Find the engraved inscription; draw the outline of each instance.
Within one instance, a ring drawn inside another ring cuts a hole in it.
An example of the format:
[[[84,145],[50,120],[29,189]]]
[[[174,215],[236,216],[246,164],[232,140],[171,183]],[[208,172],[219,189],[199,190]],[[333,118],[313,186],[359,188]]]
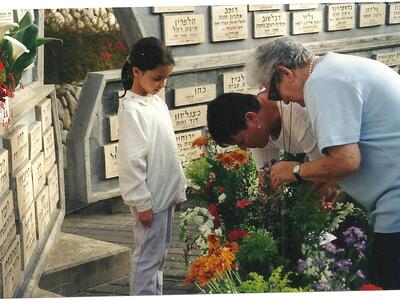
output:
[[[36,231],[37,239],[40,240],[43,236],[45,232],[45,230],[50,220],[50,213],[49,194],[49,190],[47,185],[45,185],[38,195],[36,199],[35,200],[35,205],[36,227]]]
[[[52,122],[51,103],[51,99],[46,99],[42,100],[39,104],[35,106],[36,116],[37,120],[38,120],[42,122],[42,131],[43,133],[51,126]]]
[[[342,3],[344,4],[327,5],[328,13],[328,31],[342,30],[351,29],[355,27],[355,3]]]
[[[28,133],[28,125],[19,125],[6,137],[3,139],[5,148],[9,151],[9,167],[11,172],[14,172],[25,160],[29,159]]]
[[[118,116],[116,115],[114,116],[110,116],[108,117],[110,132],[110,140],[113,141],[119,140],[119,127]]]
[[[296,12],[292,13],[292,35],[302,34],[313,33],[317,33],[322,31],[322,11],[308,11],[304,12]]]
[[[45,173],[49,172],[48,171],[54,163],[55,161],[55,152],[54,135],[54,131],[52,125],[43,135],[43,146],[44,158],[45,164],[44,162],[45,168]]]
[[[201,85],[175,89],[175,106],[181,106],[191,104],[201,103],[209,101],[215,99],[216,95],[216,84],[209,84],[207,85]]]
[[[46,182],[48,186],[49,191],[50,211],[50,216],[53,212],[57,207],[57,205],[59,198],[59,194],[58,175],[58,171],[57,164],[54,164],[49,171],[47,175],[47,180]]]
[[[359,4],[360,9],[359,18],[359,27],[367,27],[383,25],[385,21],[385,10],[386,4],[384,3],[375,3],[373,4]]]
[[[42,151],[32,162],[32,175],[33,195],[34,199],[39,192],[40,192],[44,185],[46,180],[45,176],[44,155]]]
[[[254,14],[254,38],[269,37],[274,36],[278,36],[287,34],[288,30],[287,13],[283,12],[279,13],[258,13]]]
[[[187,14],[189,15],[164,15],[163,18],[164,40],[166,45],[169,46],[181,45],[202,43],[205,39],[204,19],[204,15]]]
[[[117,177],[119,176],[118,171],[118,143],[113,143],[104,146],[104,151],[105,171],[105,178],[107,179]]]
[[[201,136],[203,131],[199,130],[194,130],[188,132],[180,133],[176,134],[176,139],[179,151],[179,156],[182,162],[183,161],[187,161],[190,159],[197,158],[201,155],[202,151],[203,150],[197,147],[192,147],[192,144],[193,140]]]
[[[13,10],[4,9],[0,9],[0,23],[12,23],[14,22],[13,15]]]
[[[214,6],[211,8],[212,16],[212,42],[231,40],[247,39],[248,35],[248,21],[247,8],[244,4],[239,6]]]
[[[199,127],[206,126],[207,122],[206,120],[207,110],[207,105],[200,105],[180,109],[172,110],[170,111],[170,115],[173,125],[175,131]]]
[[[20,280],[22,272],[21,271],[21,260],[20,245],[19,238],[14,238],[13,242],[7,252],[1,260],[0,264],[0,268],[2,288],[2,292],[1,297],[4,298],[11,298],[13,295],[13,293]]]
[[[0,149],[0,198],[7,189],[8,191],[9,185],[9,176],[8,157],[8,151],[4,149]]]
[[[22,253],[22,267],[24,270],[33,254],[37,244],[36,230],[35,206],[33,202],[28,209],[24,217],[20,220]]]
[[[400,51],[393,51],[395,52],[379,53],[374,55],[373,58],[389,66],[393,66],[398,65],[400,64]]]
[[[27,161],[23,167],[17,172],[13,178],[13,186],[15,191],[15,195],[14,199],[16,199],[15,204],[15,208],[18,213],[19,218],[25,215],[26,210],[33,201],[33,190],[31,162]]]
[[[396,24],[400,23],[400,3],[388,3],[389,15],[388,20],[388,24]]]
[[[231,72],[229,73],[223,73],[223,89],[224,93],[238,92],[239,93],[246,93],[248,88],[247,85],[245,74],[244,72]]]
[[[41,123],[40,121],[36,121],[29,125],[28,133],[29,149],[29,158],[32,159],[37,156],[37,154],[41,152],[43,147],[42,146],[42,130]]]

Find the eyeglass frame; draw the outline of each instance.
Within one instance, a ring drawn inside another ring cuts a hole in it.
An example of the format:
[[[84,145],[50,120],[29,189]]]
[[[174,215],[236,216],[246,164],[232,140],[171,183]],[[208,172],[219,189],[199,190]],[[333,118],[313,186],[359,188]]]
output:
[[[271,76],[271,78],[269,82],[269,86],[268,99],[274,101],[281,101],[282,99],[282,97],[279,92],[277,86],[278,81],[279,83],[279,75],[277,71],[275,69]]]

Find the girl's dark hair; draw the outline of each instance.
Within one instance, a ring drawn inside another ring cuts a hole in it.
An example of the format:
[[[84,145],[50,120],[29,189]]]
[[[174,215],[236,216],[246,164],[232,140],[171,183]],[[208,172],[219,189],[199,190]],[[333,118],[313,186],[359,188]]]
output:
[[[157,38],[153,37],[147,37],[138,40],[131,48],[131,50],[126,62],[125,63],[122,68],[121,73],[122,84],[125,91],[121,98],[125,96],[127,90],[131,90],[133,83],[133,79],[132,68],[136,67],[142,71],[146,71],[155,69],[159,66],[171,64],[175,64],[170,48],[166,47],[162,41]]]

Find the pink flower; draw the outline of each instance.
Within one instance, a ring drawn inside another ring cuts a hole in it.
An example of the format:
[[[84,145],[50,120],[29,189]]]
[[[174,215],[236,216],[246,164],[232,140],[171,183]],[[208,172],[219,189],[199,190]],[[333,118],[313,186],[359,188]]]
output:
[[[237,207],[241,208],[242,209],[246,207],[252,203],[253,201],[250,199],[240,199],[242,200],[238,200],[236,203]]]

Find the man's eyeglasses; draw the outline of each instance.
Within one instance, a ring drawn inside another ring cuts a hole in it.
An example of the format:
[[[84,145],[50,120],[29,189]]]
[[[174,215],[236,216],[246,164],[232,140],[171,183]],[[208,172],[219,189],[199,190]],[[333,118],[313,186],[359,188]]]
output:
[[[279,81],[279,76],[278,72],[274,71],[272,74],[269,84],[269,88],[268,99],[274,101],[281,101],[282,99],[282,98],[278,90],[277,85]]]

